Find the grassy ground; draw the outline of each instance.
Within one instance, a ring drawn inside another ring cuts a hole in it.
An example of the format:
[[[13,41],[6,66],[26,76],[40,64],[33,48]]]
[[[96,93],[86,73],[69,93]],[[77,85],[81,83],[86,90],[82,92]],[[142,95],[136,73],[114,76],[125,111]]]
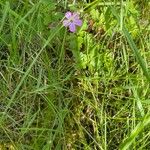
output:
[[[91,1],[81,0],[78,2],[70,0],[32,0],[28,1],[18,0],[0,0],[0,86],[0,149],[21,150],[48,150],[52,149],[65,150],[74,150],[78,149],[89,150],[124,150],[128,149],[139,150],[150,150],[150,90],[149,86],[150,80],[150,22],[149,14],[150,2],[147,0],[132,0],[112,2],[99,0]],[[76,33],[71,33],[61,24],[65,14],[68,10],[75,12],[79,12],[83,23]]]

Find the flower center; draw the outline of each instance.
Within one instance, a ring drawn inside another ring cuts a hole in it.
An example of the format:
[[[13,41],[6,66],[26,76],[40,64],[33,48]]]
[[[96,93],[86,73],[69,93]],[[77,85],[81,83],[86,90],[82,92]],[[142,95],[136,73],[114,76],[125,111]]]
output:
[[[70,20],[68,21],[72,23],[74,19],[74,17],[72,17],[69,19]]]

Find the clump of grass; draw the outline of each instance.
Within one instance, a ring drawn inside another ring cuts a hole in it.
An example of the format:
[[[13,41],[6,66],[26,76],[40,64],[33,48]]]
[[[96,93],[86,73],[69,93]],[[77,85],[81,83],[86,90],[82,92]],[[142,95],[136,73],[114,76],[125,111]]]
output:
[[[1,0],[0,3],[0,34],[0,65],[1,69],[0,74],[0,81],[1,85],[0,90],[0,149],[46,149],[111,149],[149,149],[149,124],[150,120],[149,113],[149,79],[149,26],[148,14],[144,14],[150,4],[146,2],[142,2],[142,7],[137,3],[120,1],[111,3],[109,2],[97,1],[85,3],[86,1],[75,3],[72,6],[70,1],[60,2],[51,0],[22,2],[23,1],[6,1]],[[78,29],[77,33],[71,33],[61,25],[65,12],[69,9],[72,11],[80,11],[83,19],[83,26]],[[83,11],[80,10],[83,6]]]

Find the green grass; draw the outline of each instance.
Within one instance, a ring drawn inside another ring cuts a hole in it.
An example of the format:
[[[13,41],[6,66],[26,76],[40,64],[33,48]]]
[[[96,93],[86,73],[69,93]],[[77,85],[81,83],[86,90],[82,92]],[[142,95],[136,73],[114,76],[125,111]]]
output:
[[[124,150],[130,149],[137,150],[146,150],[150,149],[150,92],[149,88],[150,76],[149,66],[150,62],[150,27],[149,12],[150,3],[147,1],[122,1],[90,1],[82,0],[79,2],[68,0],[61,1],[47,0],[17,1],[19,0],[0,0],[0,86],[0,149],[21,150],[58,150],[74,150],[78,149],[89,150],[113,150],[117,149]],[[73,11],[79,11],[83,22],[83,26],[78,28],[77,33],[70,33],[62,24],[64,15],[68,10]],[[93,23],[90,26],[91,19]]]

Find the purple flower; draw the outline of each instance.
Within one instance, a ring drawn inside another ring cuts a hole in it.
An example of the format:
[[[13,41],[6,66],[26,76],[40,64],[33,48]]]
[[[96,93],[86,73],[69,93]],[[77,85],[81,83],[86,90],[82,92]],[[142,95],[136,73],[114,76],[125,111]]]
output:
[[[63,21],[63,25],[66,27],[69,27],[69,29],[71,32],[75,32],[76,30],[76,26],[81,26],[82,24],[82,20],[80,20],[79,15],[80,14],[76,13],[67,12],[65,15],[66,19]]]

